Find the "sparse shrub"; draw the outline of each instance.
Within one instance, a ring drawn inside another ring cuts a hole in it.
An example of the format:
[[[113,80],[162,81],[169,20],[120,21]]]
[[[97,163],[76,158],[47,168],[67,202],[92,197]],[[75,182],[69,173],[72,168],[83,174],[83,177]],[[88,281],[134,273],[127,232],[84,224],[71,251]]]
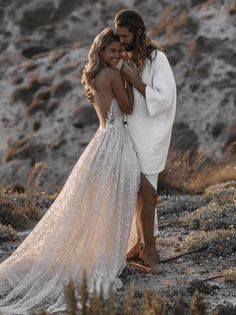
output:
[[[203,197],[206,201],[207,202],[214,201],[218,203],[220,205],[230,204],[234,204],[236,199],[236,181],[229,181],[225,183],[223,183],[209,187],[204,191]]]
[[[122,308],[122,314],[126,315],[130,314],[135,314],[134,308],[135,306],[135,295],[134,288],[132,287],[130,287],[127,291],[124,297]]]
[[[40,183],[41,177],[43,173],[47,168],[47,165],[39,162],[34,165],[29,174],[27,180],[26,189],[24,195],[24,211],[31,217],[39,218],[38,207],[36,204],[37,197],[40,193]]]
[[[231,268],[228,270],[227,271],[225,275],[225,281],[229,283],[234,284],[236,287],[236,267],[232,268]]]
[[[207,295],[212,293],[217,290],[218,290],[219,286],[214,284],[212,284],[206,281],[202,281],[198,279],[194,279],[187,284],[186,288],[189,293],[192,294],[197,291],[198,292],[202,294],[206,294]]]
[[[207,305],[202,295],[197,291],[195,291],[193,295],[191,303],[191,307],[192,315],[207,315]]]
[[[191,249],[195,249],[199,248],[204,249],[204,253],[202,250],[200,254],[208,255],[212,255],[217,257],[221,256],[223,257],[231,255],[235,253],[236,247],[236,234],[234,229],[226,230],[221,229],[221,230],[210,231],[208,232],[203,231],[199,232],[193,232],[181,243],[181,248]]]
[[[221,306],[217,306],[211,314],[212,315],[235,315],[236,313],[236,306],[230,305],[219,305]]]
[[[158,201],[156,209],[158,215],[165,215],[169,214],[172,215],[177,216],[184,212],[191,212],[206,204],[204,200],[201,196],[197,195],[161,195],[158,200]]]
[[[68,284],[65,288],[65,291],[67,303],[67,314],[70,315],[76,315],[77,313],[77,304],[75,294],[75,289],[74,284],[72,280],[70,280]]]
[[[214,202],[198,209],[192,213],[190,213],[181,218],[179,221],[183,226],[188,226],[189,228],[200,229],[206,231],[218,229],[236,228],[236,205],[232,204],[225,204],[221,206]]]
[[[64,314],[73,315],[183,315],[187,314],[198,315],[210,315],[207,311],[207,305],[202,295],[197,291],[194,292],[190,305],[187,305],[181,298],[181,303],[175,303],[178,307],[178,313],[176,312],[176,308],[170,310],[170,304],[168,300],[152,291],[146,290],[140,302],[140,306],[139,307],[134,292],[134,290],[130,287],[123,292],[122,305],[119,307],[115,298],[114,292],[111,288],[108,293],[108,297],[104,298],[102,287],[99,293],[94,288],[93,293],[89,294],[87,285],[84,281],[78,286],[75,285],[71,279],[65,287],[65,292],[67,303],[67,308]],[[44,311],[30,313],[33,315],[47,315],[50,313]],[[83,292],[83,297],[79,292]],[[218,315],[218,313],[210,313],[214,314]]]
[[[15,228],[19,228],[21,225],[25,226],[26,218],[25,214],[24,214],[19,210],[21,209],[23,204],[23,200],[18,201],[13,197],[10,195],[1,193],[0,206],[0,220],[2,224],[6,225],[10,225]],[[20,205],[21,202],[21,207]]]
[[[182,152],[175,149],[171,148],[169,152],[165,170],[160,176],[160,182],[161,186],[170,188],[186,193],[202,193],[206,187],[232,180],[236,180],[236,162],[233,156],[224,155],[221,158],[209,159],[204,153],[199,150],[194,156],[188,151]]]
[[[5,241],[14,240],[18,238],[16,231],[10,226],[7,226],[0,223],[0,241]]]
[[[10,225],[16,229],[23,229],[27,228],[32,224],[31,219],[38,220],[42,217],[42,213],[39,209],[47,206],[48,208],[55,198],[55,196],[52,197],[52,200],[46,200],[46,204],[43,197],[43,193],[41,194],[39,189],[40,183],[40,179],[43,173],[46,169],[46,165],[40,163],[36,163],[32,169],[28,177],[27,184],[24,193],[16,193],[9,189],[3,189],[1,186],[0,193],[0,220],[2,224],[6,225]]]
[[[151,315],[152,314],[164,315],[168,315],[168,311],[167,306],[168,301],[164,298],[158,295],[157,293],[150,291],[146,290],[148,291],[145,291],[140,310],[139,314]],[[128,313],[131,314],[133,313]]]

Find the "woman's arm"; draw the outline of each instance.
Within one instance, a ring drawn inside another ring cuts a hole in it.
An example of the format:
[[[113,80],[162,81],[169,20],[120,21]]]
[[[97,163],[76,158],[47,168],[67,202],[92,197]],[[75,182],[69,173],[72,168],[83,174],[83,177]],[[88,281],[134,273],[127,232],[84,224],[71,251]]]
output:
[[[132,88],[131,84],[128,84],[126,89],[125,87],[125,83],[121,75],[119,70],[115,68],[110,68],[109,71],[109,76],[111,87],[113,91],[115,98],[116,98],[119,105],[123,112],[127,114],[131,114],[133,109],[133,101]]]

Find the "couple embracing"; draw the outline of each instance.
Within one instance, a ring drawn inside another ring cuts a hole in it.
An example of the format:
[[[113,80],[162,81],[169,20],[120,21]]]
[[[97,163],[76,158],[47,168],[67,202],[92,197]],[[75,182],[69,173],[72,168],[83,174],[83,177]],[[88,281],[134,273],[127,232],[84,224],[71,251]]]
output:
[[[43,307],[52,312],[65,310],[66,306],[64,287],[71,278],[76,284],[81,281],[85,269],[90,292],[95,284],[98,290],[102,284],[105,294],[110,287],[119,288],[123,284],[118,277],[126,265],[126,259],[138,255],[154,274],[161,272],[155,241],[155,209],[157,201],[157,187],[158,175],[164,168],[170,142],[171,132],[175,114],[176,98],[176,87],[172,71],[164,52],[146,36],[146,28],[141,16],[135,10],[122,10],[115,16],[115,32],[108,27],[97,35],[88,53],[88,61],[83,69],[82,81],[88,98],[92,101],[100,122],[100,127],[75,165],[61,191],[47,212],[32,231],[8,259],[0,263],[0,311],[9,314],[26,314],[32,308]]]

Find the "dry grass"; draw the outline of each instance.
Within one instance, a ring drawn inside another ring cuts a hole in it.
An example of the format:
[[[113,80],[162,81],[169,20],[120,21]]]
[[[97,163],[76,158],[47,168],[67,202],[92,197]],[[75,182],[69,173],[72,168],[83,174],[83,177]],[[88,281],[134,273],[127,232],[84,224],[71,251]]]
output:
[[[185,195],[161,195],[158,199],[157,207],[156,208],[158,215],[165,215],[165,217],[169,214],[179,215],[180,214],[187,211],[187,212],[191,212],[199,208],[204,206],[206,204],[204,199],[200,196],[198,195],[189,194]]]
[[[160,182],[161,186],[173,188],[172,189],[187,193],[202,193],[206,187],[232,180],[236,180],[236,161],[235,156],[225,155],[220,158],[216,158],[209,161],[208,157],[202,152],[198,151],[193,158],[189,151],[185,152],[178,151],[172,148],[169,153],[166,165],[165,170],[160,177]]]
[[[26,188],[23,193],[18,193],[14,192],[8,187],[0,187],[0,220],[2,224],[6,226],[10,225],[12,227],[16,229],[23,229],[28,228],[31,224],[31,220],[38,221],[42,216],[38,202],[38,200],[41,196],[40,187],[40,180],[43,173],[47,168],[47,166],[41,163],[36,163],[28,176]]]
[[[225,273],[225,281],[233,284],[236,285],[236,267],[228,269]]]
[[[141,298],[138,300],[135,294],[135,291],[131,286],[123,292],[122,301],[118,302],[112,289],[109,290],[107,299],[104,296],[102,288],[99,293],[95,290],[89,295],[86,279],[84,276],[83,282],[77,287],[71,279],[65,287],[65,292],[67,303],[67,310],[62,314],[71,315],[182,315],[186,314],[197,315],[205,315],[236,314],[234,313],[221,313],[222,311],[232,309],[230,310],[235,311],[235,307],[224,306],[220,306],[212,312],[208,312],[208,307],[206,302],[202,295],[197,291],[194,292],[190,304],[186,303],[183,297],[178,297],[174,303],[166,299],[154,292],[146,290]],[[32,312],[31,315],[49,315],[48,311],[42,311],[40,313]],[[79,309],[77,305],[78,301],[80,305]]]
[[[40,193],[40,185],[41,177],[46,170],[48,168],[46,164],[40,163],[35,163],[35,164],[31,170],[30,174],[28,175],[26,189],[24,195],[24,207],[25,213],[31,217],[37,216],[38,214],[38,207],[36,204],[36,199],[37,197]]]
[[[28,227],[29,221],[27,216],[24,211],[24,200],[22,195],[14,194],[12,192],[4,191],[4,189],[1,189],[0,194],[0,220],[3,225],[12,227],[15,229],[24,229]]]
[[[199,232],[193,232],[189,234],[186,238],[181,244],[181,248],[186,249],[193,249],[200,248],[204,249],[204,255],[213,255],[217,257],[226,257],[235,254],[236,238],[236,234],[234,229],[225,230],[221,229],[219,230],[211,231],[207,232],[203,231]]]
[[[229,229],[236,228],[236,205],[231,204],[227,204],[220,206],[217,203],[213,202],[205,206],[198,209],[192,213],[183,216],[179,221],[182,225],[189,228],[198,229],[202,230],[207,231],[218,229]]]
[[[207,306],[206,302],[201,294],[197,291],[195,291],[192,298],[191,304],[191,308],[192,314],[207,315]]]
[[[227,282],[234,283],[232,284],[236,285],[236,267],[228,269],[225,275],[225,281]]]
[[[212,201],[217,203],[222,206],[226,204],[236,204],[236,181],[227,181],[227,182],[216,185],[209,187],[204,191],[203,196],[203,197],[206,202],[210,202]]]
[[[10,226],[6,225],[4,225],[0,223],[0,241],[5,241],[14,240],[18,238],[16,231]]]

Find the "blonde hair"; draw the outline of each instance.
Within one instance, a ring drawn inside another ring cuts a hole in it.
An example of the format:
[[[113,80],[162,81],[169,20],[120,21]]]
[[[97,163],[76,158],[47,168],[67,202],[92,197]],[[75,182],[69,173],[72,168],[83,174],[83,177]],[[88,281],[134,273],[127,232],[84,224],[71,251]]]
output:
[[[119,42],[119,38],[114,32],[111,28],[107,27],[95,37],[94,41],[90,48],[88,55],[88,59],[87,63],[86,63],[82,73],[82,78],[81,82],[84,87],[86,91],[90,90],[94,88],[94,80],[96,76],[101,70],[104,66],[103,61],[101,56],[101,52],[107,47],[114,42]]]

